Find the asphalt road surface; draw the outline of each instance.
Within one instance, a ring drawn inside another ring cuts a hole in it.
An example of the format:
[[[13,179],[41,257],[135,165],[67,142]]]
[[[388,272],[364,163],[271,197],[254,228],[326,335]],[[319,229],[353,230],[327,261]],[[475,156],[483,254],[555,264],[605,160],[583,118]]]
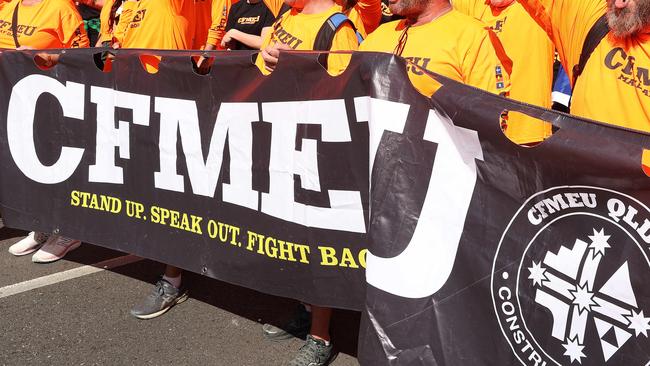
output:
[[[23,231],[1,228],[0,233],[0,365],[270,365],[284,365],[303,342],[298,339],[276,342],[266,341],[261,332],[261,323],[283,324],[297,305],[294,301],[267,295],[186,272],[183,278],[191,298],[157,319],[139,320],[129,316],[129,309],[151,291],[153,284],[164,268],[161,264],[85,243],[61,261],[50,264],[33,264],[30,256],[14,257],[7,252],[8,247],[26,235]],[[332,324],[332,335],[338,354],[332,365],[338,366],[359,365],[356,359],[359,313],[336,310]]]

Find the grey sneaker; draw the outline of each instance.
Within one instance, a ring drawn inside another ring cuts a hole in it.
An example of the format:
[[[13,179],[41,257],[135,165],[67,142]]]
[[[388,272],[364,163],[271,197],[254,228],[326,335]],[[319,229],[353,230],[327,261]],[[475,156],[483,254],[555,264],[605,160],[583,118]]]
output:
[[[156,284],[153,292],[145,298],[143,302],[131,309],[130,313],[135,317],[141,319],[149,319],[154,318],[163,314],[175,305],[183,302],[188,298],[187,293],[183,288],[179,289],[176,288],[167,281],[163,279],[159,279]]]
[[[298,351],[294,357],[289,363],[289,366],[323,366],[329,364],[332,352],[332,344],[326,345],[324,341],[313,337],[308,334],[305,343]]]
[[[308,334],[311,326],[311,313],[306,310],[304,306],[300,304],[295,311],[288,323],[281,327],[277,327],[271,324],[264,324],[262,327],[263,333],[266,338],[270,340],[282,340],[292,338],[292,337],[303,338]]]

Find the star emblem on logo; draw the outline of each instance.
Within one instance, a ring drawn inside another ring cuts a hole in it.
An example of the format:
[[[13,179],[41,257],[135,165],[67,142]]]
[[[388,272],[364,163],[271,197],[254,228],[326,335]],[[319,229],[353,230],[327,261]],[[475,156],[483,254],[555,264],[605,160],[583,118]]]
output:
[[[543,281],[548,281],[546,274],[546,269],[542,267],[542,263],[533,261],[532,266],[528,268],[530,274],[528,278],[532,280],[534,286],[538,285],[543,288]]]
[[[604,255],[605,249],[612,248],[608,242],[608,241],[611,236],[604,234],[604,229],[599,229],[601,230],[597,232],[594,228],[593,231],[593,235],[588,236],[591,241],[589,248],[594,249],[594,252],[598,254],[599,253]]]
[[[585,286],[575,285],[575,289],[570,291],[573,297],[572,303],[578,306],[579,311],[582,312],[583,310],[590,311],[592,306],[597,305],[593,299],[594,295],[593,293],[589,291],[587,285],[583,285]]]
[[[569,338],[565,344],[563,344],[565,351],[564,355],[569,357],[572,363],[576,360],[580,365],[583,357],[584,359],[586,356],[583,351],[585,347],[579,343],[577,337],[573,338]]]
[[[648,338],[647,332],[650,328],[650,318],[644,317],[644,313],[642,309],[638,314],[632,310],[630,315],[625,316],[629,323],[628,329],[635,331],[637,338],[641,334]]]

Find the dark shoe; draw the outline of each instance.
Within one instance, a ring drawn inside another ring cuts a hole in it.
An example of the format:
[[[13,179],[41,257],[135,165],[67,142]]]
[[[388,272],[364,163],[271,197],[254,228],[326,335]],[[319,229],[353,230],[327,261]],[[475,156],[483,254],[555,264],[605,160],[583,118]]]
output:
[[[156,284],[153,292],[140,304],[131,309],[130,314],[140,319],[149,319],[154,318],[163,314],[175,305],[183,302],[188,299],[187,292],[183,289],[177,289],[167,281],[161,278]]]
[[[288,323],[281,327],[277,327],[271,324],[264,324],[262,327],[263,333],[266,338],[270,340],[280,340],[289,339],[293,337],[304,338],[309,332],[311,325],[311,313],[306,310],[304,306],[300,304],[292,316]]]
[[[332,352],[332,344],[326,346],[325,341],[315,338],[308,334],[305,343],[298,351],[294,358],[289,362],[289,366],[323,366],[329,363]]]

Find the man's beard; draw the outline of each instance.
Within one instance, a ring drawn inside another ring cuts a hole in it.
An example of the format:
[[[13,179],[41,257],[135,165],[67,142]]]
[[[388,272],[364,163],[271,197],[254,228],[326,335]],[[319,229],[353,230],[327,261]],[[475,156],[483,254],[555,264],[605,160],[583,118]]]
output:
[[[416,14],[424,8],[429,1],[430,0],[402,0],[395,4],[389,4],[389,8],[393,14],[408,17],[414,14]]]
[[[621,9],[617,9],[614,4],[614,0],[610,0],[608,3],[607,20],[610,30],[616,37],[623,38],[631,36],[649,26],[650,26],[650,0],[627,0],[634,3],[629,4],[626,8]]]

